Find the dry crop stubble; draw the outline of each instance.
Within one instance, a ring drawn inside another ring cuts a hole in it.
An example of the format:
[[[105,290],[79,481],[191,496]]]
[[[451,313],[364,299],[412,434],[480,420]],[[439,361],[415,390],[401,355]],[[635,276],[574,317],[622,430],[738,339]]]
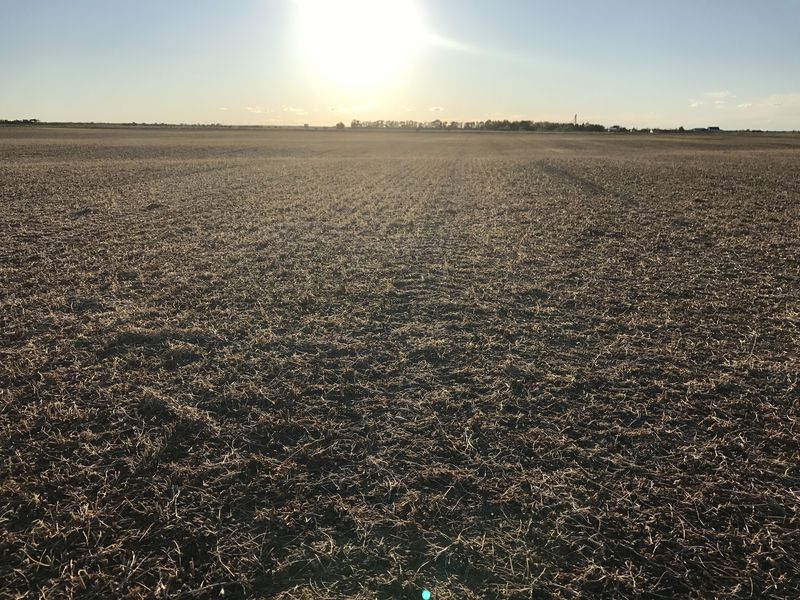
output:
[[[425,586],[438,598],[749,596],[789,598],[800,592],[798,504],[798,215],[800,141],[788,136],[649,137],[331,132],[20,129],[0,128],[2,388],[2,478],[0,482],[0,596],[220,598],[251,597],[416,597]]]

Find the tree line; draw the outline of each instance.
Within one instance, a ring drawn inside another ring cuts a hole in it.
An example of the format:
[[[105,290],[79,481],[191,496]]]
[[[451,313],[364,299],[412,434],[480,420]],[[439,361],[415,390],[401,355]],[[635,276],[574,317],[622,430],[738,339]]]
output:
[[[436,119],[432,121],[423,122],[412,120],[384,120],[364,121],[355,119],[351,121],[350,128],[379,129],[472,130],[562,132],[576,131],[589,132],[603,132],[607,130],[605,126],[597,124],[587,123],[578,124],[574,123],[561,123],[545,121],[520,120],[516,121],[502,120],[468,121],[449,121]],[[336,127],[341,129],[345,127],[343,123],[339,122]]]

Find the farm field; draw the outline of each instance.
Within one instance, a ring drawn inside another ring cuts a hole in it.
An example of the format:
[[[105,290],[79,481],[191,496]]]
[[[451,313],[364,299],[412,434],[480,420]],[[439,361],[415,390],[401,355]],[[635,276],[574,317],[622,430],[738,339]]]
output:
[[[436,600],[467,598],[689,597],[798,598],[800,589],[800,136],[648,136],[320,131],[0,128],[0,598],[74,598],[417,598],[427,588]]]

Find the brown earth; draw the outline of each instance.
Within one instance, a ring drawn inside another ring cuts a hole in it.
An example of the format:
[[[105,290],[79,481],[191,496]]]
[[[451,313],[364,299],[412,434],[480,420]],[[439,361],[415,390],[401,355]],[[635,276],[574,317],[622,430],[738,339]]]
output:
[[[651,136],[2,128],[0,143],[0,598],[416,598],[428,587],[435,598],[714,597],[798,598],[800,587],[800,138],[788,136]]]

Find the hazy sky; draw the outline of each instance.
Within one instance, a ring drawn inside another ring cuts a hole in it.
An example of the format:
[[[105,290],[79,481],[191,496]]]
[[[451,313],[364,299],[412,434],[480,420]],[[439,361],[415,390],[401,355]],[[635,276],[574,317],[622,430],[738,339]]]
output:
[[[724,128],[800,129],[800,0],[278,0],[0,0],[0,118],[33,118],[70,121],[205,122],[265,124],[332,124],[353,119],[477,120],[507,118],[570,121],[576,112],[580,121],[637,126],[719,125]]]

